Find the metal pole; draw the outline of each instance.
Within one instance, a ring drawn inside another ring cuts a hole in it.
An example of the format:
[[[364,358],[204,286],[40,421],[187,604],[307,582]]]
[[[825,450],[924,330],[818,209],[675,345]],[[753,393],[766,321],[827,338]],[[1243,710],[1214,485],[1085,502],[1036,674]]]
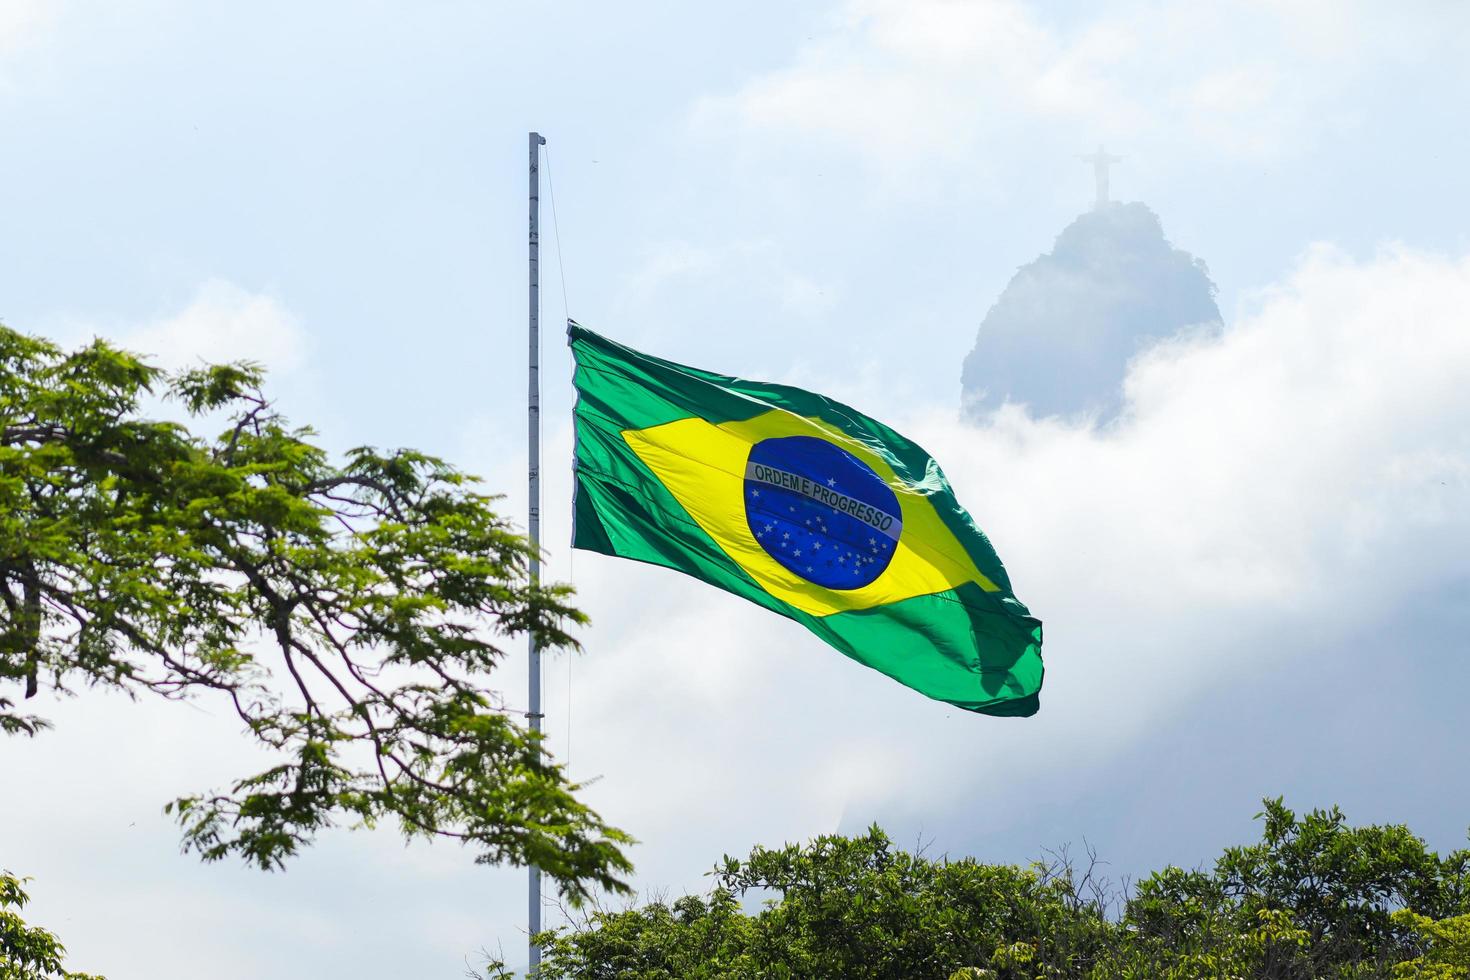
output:
[[[529,467],[529,515],[528,528],[532,552],[529,565],[529,573],[532,586],[539,584],[540,568],[540,493],[539,282],[539,148],[547,141],[535,131],[529,134],[529,314],[528,431]],[[534,735],[542,731],[541,688],[541,657],[535,634],[529,635],[529,728]],[[529,867],[528,898],[529,935],[533,937],[540,932],[542,911],[540,869],[532,863]],[[529,943],[528,977],[535,978],[539,973],[541,950],[533,938]]]

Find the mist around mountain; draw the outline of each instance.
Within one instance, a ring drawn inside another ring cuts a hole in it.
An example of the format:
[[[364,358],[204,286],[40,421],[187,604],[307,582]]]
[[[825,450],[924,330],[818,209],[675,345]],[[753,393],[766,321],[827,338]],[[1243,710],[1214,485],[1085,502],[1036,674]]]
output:
[[[850,806],[839,827],[853,833],[876,821],[898,840],[935,840],[954,853],[1014,860],[1065,844],[1095,847],[1117,881],[1169,862],[1194,867],[1214,848],[1251,839],[1254,803],[1277,794],[1299,808],[1340,805],[1363,821],[1409,823],[1440,851],[1464,847],[1470,786],[1444,775],[1464,769],[1463,692],[1470,688],[1470,568],[1463,545],[1470,479],[1470,423],[1463,385],[1470,348],[1460,311],[1470,304],[1470,259],[1391,247],[1364,259],[1327,245],[1316,247],[1227,327],[1170,326],[1161,316],[1133,345],[1183,329],[1189,337],[1082,375],[1077,349],[1058,339],[1050,353],[1041,337],[1089,337],[1063,311],[1084,317],[1091,288],[1097,331],[1121,310],[1098,261],[1079,259],[1077,238],[1100,242],[1124,209],[1158,223],[1141,204],[1080,217],[1048,253],[1021,270],[985,321],[969,371],[999,337],[1033,336],[1025,352],[1040,375],[1049,356],[1079,375],[1075,400],[1041,407],[1016,391],[1038,379],[1018,369],[1009,401],[1031,401],[1031,413],[991,417],[938,454],[974,493],[983,526],[994,528],[1020,594],[1045,623],[1047,675],[1040,714],[1011,747],[1000,730],[976,737],[975,765],[1023,750],[1028,763],[944,800],[890,799]],[[1138,265],[1210,287],[1204,269],[1153,232],[1154,262]],[[1042,457],[1056,465],[1045,477],[1032,473],[1025,501],[1007,513],[998,510],[997,480]],[[1127,416],[1101,431],[1086,417],[1039,419],[1116,401],[1127,375]],[[1071,294],[1045,307],[1049,321],[1027,300],[1045,281]],[[1127,689],[1163,672],[1169,677],[1142,696]],[[1042,742],[1065,724],[1074,728],[1064,744]],[[1145,279],[1117,272],[1119,292]],[[1178,323],[1195,315],[1175,295]],[[1117,749],[1099,753],[1096,743],[1115,738]]]
[[[1035,416],[1094,414],[1103,422],[1116,416],[1122,405],[1121,385],[1129,359],[1146,346],[1188,328],[1221,329],[1221,316],[1215,301],[1216,288],[1203,261],[1169,243],[1158,216],[1144,204],[1112,202],[1081,215],[1058,235],[1053,249],[1018,270],[982,322],[974,348],[965,360],[962,375],[962,410],[967,419],[978,418],[1008,402],[1026,404]]]

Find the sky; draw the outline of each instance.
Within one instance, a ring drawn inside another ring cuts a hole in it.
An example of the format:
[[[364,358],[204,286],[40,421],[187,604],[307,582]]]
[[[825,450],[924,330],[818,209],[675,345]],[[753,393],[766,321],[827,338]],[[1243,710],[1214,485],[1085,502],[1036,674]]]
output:
[[[1405,821],[1442,850],[1463,844],[1470,808],[1462,767],[1470,592],[1470,264],[1467,8],[1449,1],[1036,4],[990,0],[855,0],[815,4],[263,2],[0,0],[0,321],[71,344],[102,335],[171,367],[246,356],[270,365],[272,397],[330,447],[415,445],[481,474],[512,516],[524,515],[526,132],[548,137],[543,200],[545,511],[549,574],[573,583],[591,620],[583,654],[547,664],[549,743],[603,817],[637,837],[635,886],[650,895],[699,890],[720,855],[878,822],[931,851],[1023,862],[1085,838],[1120,875],[1201,862],[1253,836],[1260,798],[1280,794],[1299,809],[1341,803],[1355,821]],[[816,388],[891,424],[931,450],[1007,564],[1018,595],[1047,624],[1042,712],[1030,720],[977,718],[928,700],[846,660],[791,623],[674,573],[569,550],[570,365],[557,328],[566,315],[637,348],[713,370]],[[464,851],[339,829],[277,875],[182,856],[163,802],[225,782],[259,760],[220,704],[156,705],[87,692],[39,707],[57,726],[38,740],[0,742],[0,866],[33,878],[28,917],[60,933],[77,968],[119,977],[459,976],[484,948],[524,963],[524,872],[476,867]],[[1016,403],[961,424],[959,368],[1005,284],[1093,202],[1092,169],[1076,158],[1102,144],[1116,156],[1111,193],[1155,210],[1171,243],[1208,263],[1224,325],[1147,345],[1127,366],[1119,417],[1039,416]],[[526,667],[510,661],[496,684],[518,706]]]

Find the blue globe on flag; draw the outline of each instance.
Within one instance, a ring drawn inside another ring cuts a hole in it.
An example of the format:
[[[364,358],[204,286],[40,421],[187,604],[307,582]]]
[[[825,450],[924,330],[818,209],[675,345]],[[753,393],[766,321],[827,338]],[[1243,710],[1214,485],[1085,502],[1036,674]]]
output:
[[[901,512],[896,495],[870,466],[835,444],[809,435],[768,438],[751,447],[746,467],[743,492],[747,523],[758,544],[779,564],[805,580],[829,589],[850,590],[870,585],[887,568],[902,530]]]

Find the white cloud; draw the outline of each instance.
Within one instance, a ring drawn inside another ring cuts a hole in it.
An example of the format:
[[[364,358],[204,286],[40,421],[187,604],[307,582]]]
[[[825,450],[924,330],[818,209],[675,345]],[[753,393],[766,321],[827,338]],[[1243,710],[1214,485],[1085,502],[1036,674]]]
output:
[[[1271,660],[1328,645],[1367,622],[1391,622],[1410,598],[1470,574],[1462,543],[1470,537],[1470,339],[1462,320],[1470,301],[1470,260],[1392,249],[1365,261],[1317,248],[1219,337],[1184,337],[1143,353],[1128,375],[1129,411],[1107,430],[1006,410],[981,428],[956,424],[949,404],[887,420],[930,449],[1008,563],[1020,595],[1046,621],[1048,677],[1040,715],[1024,721],[977,718],[927,700],[840,657],[796,625],[672,571],[566,550],[568,432],[548,433],[545,498],[550,577],[573,580],[593,621],[584,655],[547,664],[547,726],[552,743],[605,818],[638,836],[639,884],[672,892],[706,887],[702,874],[720,854],[831,830],[842,820],[900,806],[921,814],[981,796],[974,827],[1025,818],[1028,802],[1008,776],[1059,784],[1137,743],[1178,705],[1225,675],[1272,681]],[[147,889],[142,908],[185,901],[191,927],[174,966],[149,964],[153,975],[183,975],[221,941],[198,911],[236,914],[238,889],[251,891],[251,961],[230,964],[225,976],[289,968],[299,919],[342,897],[412,895],[416,918],[395,923],[394,947],[450,966],[482,943],[520,955],[521,876],[511,871],[486,879],[454,848],[400,850],[390,832],[349,837],[334,831],[283,880],[169,857],[173,832],[156,808],[172,795],[213,784],[252,762],[231,721],[175,706],[127,706],[90,692],[63,709],[59,729],[32,743],[0,743],[4,764],[23,782],[57,772],[91,772],[31,806],[0,810],[0,838],[38,842],[6,859],[39,879],[36,918],[77,939],[80,966],[145,965],[127,951],[129,930],[147,927],[113,899]],[[523,486],[523,460],[478,467],[496,488]],[[350,928],[313,948],[325,963],[356,955]],[[519,704],[525,668],[517,655],[494,685]],[[171,868],[134,880],[141,854]]]
[[[269,295],[250,292],[226,280],[213,279],[203,283],[183,310],[126,331],[117,342],[146,356],[152,362],[168,368],[180,368],[207,362],[246,360],[262,363],[278,373],[298,369],[304,364],[308,348],[307,338],[296,316]]]
[[[54,0],[0,0],[0,54],[16,49],[34,40],[38,33],[55,18],[59,4]]]
[[[756,76],[732,95],[704,100],[695,117],[714,131],[763,132],[834,140],[893,178],[911,179],[915,172],[963,162],[972,172],[996,145],[1035,145],[1038,132],[1063,127],[1081,147],[1109,139],[1162,157],[1183,147],[1258,163],[1306,148],[1327,129],[1351,122],[1351,88],[1373,65],[1441,54],[1443,24],[1426,12],[1361,4],[1259,3],[1252,0],[1215,0],[1187,5],[1138,2],[1112,7],[1075,26],[1057,27],[1037,7],[1008,0],[849,0],[829,30],[811,38],[785,67]]]
[[[738,300],[758,302],[763,310],[799,322],[819,322],[836,306],[841,294],[841,284],[830,281],[812,267],[819,259],[794,254],[771,239],[733,240],[716,247],[698,245],[685,241],[661,242],[647,247],[617,302],[632,320],[687,324],[707,319],[709,309],[732,305]]]
[[[1323,647],[1365,625],[1387,621],[1417,595],[1470,574],[1462,544],[1470,535],[1470,396],[1470,342],[1461,313],[1470,303],[1470,261],[1394,249],[1362,262],[1325,248],[1315,250],[1221,337],[1188,336],[1143,353],[1130,369],[1126,417],[1108,430],[1005,410],[981,428],[954,424],[949,408],[894,423],[930,448],[1009,564],[1021,597],[1046,621],[1049,674],[1041,715],[1024,723],[974,718],[930,702],[840,658],[796,626],[673,573],[595,556],[576,557],[576,585],[594,620],[588,655],[574,665],[576,772],[605,776],[591,791],[604,814],[651,842],[639,853],[646,882],[692,887],[711,858],[751,840],[778,841],[831,829],[843,814],[904,804],[916,810],[944,806],[1009,773],[1063,774],[1119,751],[1217,679],[1256,674],[1269,684],[1271,660]],[[977,820],[1014,818],[1021,803],[999,797]],[[547,500],[566,499],[566,476],[556,473]],[[548,541],[567,539],[554,505]],[[551,705],[551,732],[561,734],[563,704]]]

